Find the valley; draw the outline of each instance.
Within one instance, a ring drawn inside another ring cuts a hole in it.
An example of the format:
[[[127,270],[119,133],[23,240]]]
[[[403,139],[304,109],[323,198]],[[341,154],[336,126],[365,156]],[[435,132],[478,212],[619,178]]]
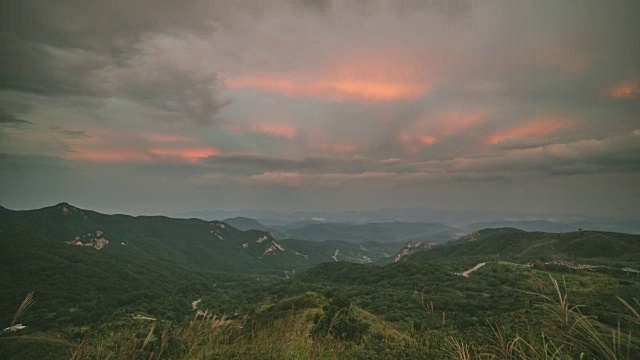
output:
[[[481,229],[444,242],[438,225],[411,224],[401,231],[401,223],[348,226],[357,234],[345,241],[336,231],[318,231],[308,239],[279,238],[274,228],[238,229],[224,221],[144,216],[106,215],[64,203],[28,212],[0,209],[0,316],[6,330],[0,337],[0,356],[14,359],[41,358],[63,359],[114,358],[328,358],[338,353],[340,358],[453,358],[457,343],[478,354],[492,350],[485,345],[497,341],[495,331],[515,341],[513,348],[535,358],[531,350],[545,348],[536,334],[544,331],[552,342],[589,337],[579,326],[591,326],[607,336],[632,336],[625,350],[637,355],[640,324],[629,309],[639,309],[634,299],[640,298],[640,239],[638,235],[592,231],[578,231],[558,233],[530,232],[514,228]],[[554,323],[558,295],[561,303],[566,295],[571,306],[581,305],[567,314],[575,326],[563,329]],[[606,350],[576,346],[572,349],[560,349],[567,357],[583,350],[597,358]],[[15,319],[23,297],[33,291],[35,302]],[[376,241],[376,231],[380,231],[382,241]]]

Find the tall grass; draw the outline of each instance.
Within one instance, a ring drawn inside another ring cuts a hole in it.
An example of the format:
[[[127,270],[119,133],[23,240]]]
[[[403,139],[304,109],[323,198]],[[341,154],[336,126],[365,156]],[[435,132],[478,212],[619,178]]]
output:
[[[498,326],[491,325],[492,335],[481,345],[471,342],[465,342],[460,338],[454,338],[447,342],[445,352],[450,359],[468,360],[473,359],[520,359],[549,360],[576,359],[631,360],[640,358],[640,350],[637,337],[633,337],[631,333],[626,334],[621,331],[619,325],[615,328],[604,325],[593,318],[583,314],[580,310],[583,306],[571,304],[564,282],[562,288],[557,280],[550,276],[550,280],[553,287],[553,292],[550,296],[541,292],[531,293],[543,301],[536,306],[542,310],[544,330],[540,337],[533,337],[529,334],[523,337],[517,334],[509,339]],[[632,314],[631,318],[636,324],[640,324],[640,315],[634,306],[622,299],[618,298]],[[536,289],[543,289],[539,285]],[[636,299],[636,305],[640,305]]]
[[[272,307],[270,311],[255,315],[251,318],[231,319],[207,312],[197,315],[187,324],[177,326],[153,324],[145,330],[126,332],[92,341],[85,339],[70,357],[74,360],[103,359],[186,359],[397,359],[439,359],[444,358],[466,360],[479,359],[548,360],[583,359],[628,360],[640,358],[637,338],[618,327],[607,326],[581,312],[582,306],[572,303],[564,284],[550,276],[551,293],[530,293],[539,300],[534,304],[542,327],[521,328],[522,333],[513,333],[506,327],[495,324],[489,324],[490,331],[486,336],[474,335],[474,341],[466,341],[452,330],[435,329],[419,335],[391,338],[379,331],[368,335],[359,343],[344,341],[331,337],[317,338],[310,335],[313,321],[322,310],[316,305],[299,308]],[[636,325],[640,324],[637,299],[633,305],[619,298],[620,302],[629,310],[628,320]]]
[[[26,295],[24,299],[21,303],[19,307],[14,316],[10,325],[11,327],[15,325],[19,319],[23,316],[27,309],[31,307],[35,301],[33,296],[34,292],[32,291]]]

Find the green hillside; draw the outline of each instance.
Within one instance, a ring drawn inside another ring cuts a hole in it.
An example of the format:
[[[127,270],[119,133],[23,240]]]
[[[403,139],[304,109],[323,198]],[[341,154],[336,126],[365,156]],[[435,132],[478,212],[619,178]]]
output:
[[[509,228],[485,229],[461,238],[447,245],[436,247],[428,251],[417,253],[411,257],[411,261],[424,261],[460,258],[499,259],[515,259],[521,261],[546,261],[550,260],[589,261],[599,263],[606,263],[613,262],[637,267],[640,263],[640,235],[590,231],[581,231],[561,233],[527,232],[521,230]]]
[[[149,216],[105,215],[63,203],[45,209],[25,211],[0,210],[0,322],[9,327],[24,296],[34,290],[35,303],[15,322],[27,326],[21,331],[0,333],[0,358],[30,359],[37,358],[65,359],[77,350],[76,359],[164,359],[237,358],[268,359],[387,359],[391,358],[422,359],[458,358],[460,347],[472,358],[579,358],[582,352],[589,358],[634,359],[639,353],[640,321],[618,297],[627,301],[631,308],[640,308],[634,299],[640,299],[640,238],[636,235],[587,231],[564,233],[527,232],[513,228],[485,229],[428,249],[419,247],[396,263],[391,260],[403,244],[369,242],[277,240],[270,233],[258,230],[241,231],[222,222]],[[614,345],[615,355],[589,345],[595,342]],[[511,356],[499,351],[510,347]],[[565,307],[563,295],[569,293]]]
[[[313,243],[291,240],[281,243],[269,233],[257,230],[240,231],[222,222],[150,216],[105,215],[63,203],[48,208],[25,211],[0,210],[0,283],[3,295],[0,300],[0,314],[5,324],[20,298],[33,289],[38,295],[40,304],[27,315],[28,320],[37,318],[43,328],[61,327],[114,318],[133,311],[165,315],[172,319],[181,319],[187,315],[191,301],[215,291],[213,298],[224,297],[229,288],[240,287],[273,278],[286,278],[295,272],[325,261],[334,261],[331,257],[339,247],[343,251],[339,261],[363,259],[368,255],[375,261],[395,251],[382,244],[367,244],[371,250],[355,244],[326,242]],[[229,303],[228,310],[235,310],[238,304]]]

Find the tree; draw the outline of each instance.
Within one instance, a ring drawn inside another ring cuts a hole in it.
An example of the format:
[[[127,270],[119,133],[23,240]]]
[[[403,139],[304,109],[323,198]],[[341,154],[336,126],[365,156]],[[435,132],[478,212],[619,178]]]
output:
[[[369,324],[358,318],[355,312],[355,307],[348,301],[341,297],[331,299],[331,302],[323,307],[323,314],[315,319],[311,332],[313,337],[320,338],[330,335],[339,340],[360,343],[364,335],[366,335],[369,329]]]

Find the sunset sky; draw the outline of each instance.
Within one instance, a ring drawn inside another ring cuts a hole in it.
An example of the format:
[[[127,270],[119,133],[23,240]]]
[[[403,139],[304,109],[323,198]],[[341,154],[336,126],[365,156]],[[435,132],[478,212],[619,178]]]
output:
[[[41,207],[65,201],[81,207],[107,212],[174,214],[190,210],[219,209],[325,210],[428,207],[455,210],[481,210],[638,219],[640,210],[640,1],[506,1],[438,0],[374,1],[288,0],[250,1],[192,0],[178,1],[8,0],[0,3],[0,205],[14,209]]]

